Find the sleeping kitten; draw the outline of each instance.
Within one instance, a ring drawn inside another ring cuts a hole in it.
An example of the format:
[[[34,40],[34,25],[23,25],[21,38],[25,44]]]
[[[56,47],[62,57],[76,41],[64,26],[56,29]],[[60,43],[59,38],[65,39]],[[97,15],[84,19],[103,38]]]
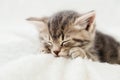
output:
[[[41,51],[43,51],[46,53],[51,53],[56,56],[70,57],[75,58],[79,56],[83,58],[85,58],[86,57],[95,61],[98,61],[112,63],[116,63],[120,64],[120,44],[117,42],[111,37],[101,33],[100,32],[95,30],[95,11],[91,11],[87,13],[83,14],[80,14],[74,11],[62,11],[55,14],[50,17],[37,18],[33,17],[27,19],[27,20],[32,22],[36,25],[39,27],[37,27],[40,33],[40,41],[42,48],[41,46]]]

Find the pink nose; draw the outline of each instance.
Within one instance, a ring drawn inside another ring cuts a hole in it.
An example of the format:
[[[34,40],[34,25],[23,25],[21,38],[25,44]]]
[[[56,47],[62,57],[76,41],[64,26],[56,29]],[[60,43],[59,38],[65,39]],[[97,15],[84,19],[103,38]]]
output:
[[[60,51],[58,50],[54,51],[53,52],[57,55],[57,57]]]

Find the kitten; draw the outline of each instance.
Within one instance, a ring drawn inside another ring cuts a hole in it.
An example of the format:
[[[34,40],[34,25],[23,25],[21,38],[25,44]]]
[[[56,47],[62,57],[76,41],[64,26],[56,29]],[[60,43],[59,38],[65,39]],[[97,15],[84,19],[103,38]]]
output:
[[[41,51],[45,51],[45,53],[51,53],[56,56],[70,57],[75,58],[79,56],[83,58],[85,58],[86,57],[95,61],[98,61],[112,63],[116,63],[120,64],[120,44],[111,37],[100,32],[95,29],[95,11],[91,11],[87,13],[83,14],[80,14],[74,11],[66,10],[67,11],[63,11],[56,13],[53,15],[49,17],[38,18],[32,17],[31,17],[26,20],[33,22],[37,27],[39,31],[41,44],[42,44]]]

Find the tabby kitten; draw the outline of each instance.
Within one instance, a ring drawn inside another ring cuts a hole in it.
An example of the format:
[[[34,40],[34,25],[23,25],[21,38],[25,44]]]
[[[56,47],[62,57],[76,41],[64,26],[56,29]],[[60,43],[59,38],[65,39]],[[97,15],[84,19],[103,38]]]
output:
[[[107,35],[101,33],[95,29],[95,11],[91,11],[87,13],[83,14],[80,14],[74,11],[66,10],[67,11],[63,11],[56,13],[50,17],[45,17],[39,18],[31,17],[26,20],[33,22],[36,26],[37,24],[40,36],[41,50],[42,51],[44,51],[46,53],[51,53],[56,56],[61,56],[69,58],[69,57],[74,58],[78,57],[79,56],[83,58],[86,58],[84,57],[91,59],[95,61],[98,61],[112,63],[116,63],[120,64],[120,44],[111,37]]]

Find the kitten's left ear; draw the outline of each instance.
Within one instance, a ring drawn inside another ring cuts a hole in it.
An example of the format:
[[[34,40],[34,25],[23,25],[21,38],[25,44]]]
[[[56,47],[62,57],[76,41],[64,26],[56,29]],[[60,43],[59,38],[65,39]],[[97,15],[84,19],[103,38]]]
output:
[[[31,21],[41,21],[45,23],[47,23],[48,19],[48,17],[37,18],[35,17],[29,17],[31,18],[27,18],[26,20]]]
[[[94,32],[95,28],[94,24],[95,26],[94,22],[95,24],[95,11],[91,11],[89,12],[84,14],[78,18],[76,19],[75,24],[76,25],[80,25],[80,27],[81,27],[88,31],[89,32]]]
[[[48,17],[37,18],[35,17],[29,17],[31,18],[27,18],[26,20],[33,24],[34,24],[38,31],[40,36],[40,40],[48,40],[49,36],[48,33],[49,35],[48,27],[47,22],[48,24]]]
[[[33,24],[40,30],[42,30],[47,28],[48,18],[48,17],[37,18],[35,17],[29,17],[31,18],[27,18],[26,20],[31,22]]]

